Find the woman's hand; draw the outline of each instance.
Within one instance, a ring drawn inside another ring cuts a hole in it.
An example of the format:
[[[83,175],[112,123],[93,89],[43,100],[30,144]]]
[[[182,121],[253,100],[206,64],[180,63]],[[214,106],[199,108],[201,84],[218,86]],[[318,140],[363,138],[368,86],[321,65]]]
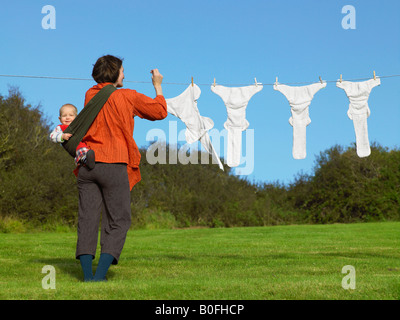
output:
[[[155,89],[157,95],[163,95],[162,90],[161,84],[162,84],[163,77],[160,73],[158,69],[153,69],[152,71],[151,69],[152,77],[152,82]]]

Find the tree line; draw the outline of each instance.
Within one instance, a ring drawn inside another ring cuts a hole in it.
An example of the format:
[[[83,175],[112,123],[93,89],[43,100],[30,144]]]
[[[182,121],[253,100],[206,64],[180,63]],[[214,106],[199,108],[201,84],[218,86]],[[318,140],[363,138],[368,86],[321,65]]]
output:
[[[131,191],[132,227],[145,228],[162,228],[199,226],[212,227],[255,226],[308,223],[342,223],[394,220],[400,220],[400,150],[394,149],[390,150],[374,142],[370,157],[360,159],[356,154],[354,145],[346,147],[336,145],[322,152],[316,158],[312,174],[298,174],[290,184],[284,185],[278,181],[259,183],[251,182],[231,174],[228,165],[222,172],[217,165],[205,164],[160,164],[150,165],[146,160],[146,147],[140,148],[142,158],[140,168],[143,179]],[[10,218],[23,221],[37,227],[50,224],[77,226],[78,197],[73,159],[62,147],[49,141],[48,135],[53,128],[38,106],[28,105],[18,89],[10,89],[7,97],[0,96],[0,219]],[[166,146],[167,160],[170,146]]]

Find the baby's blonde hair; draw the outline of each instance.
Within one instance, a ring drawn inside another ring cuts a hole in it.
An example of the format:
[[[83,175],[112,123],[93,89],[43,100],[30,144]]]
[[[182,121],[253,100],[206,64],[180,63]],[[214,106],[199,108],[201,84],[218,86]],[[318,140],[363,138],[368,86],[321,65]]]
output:
[[[62,113],[62,109],[65,107],[70,106],[68,107],[73,107],[75,111],[76,116],[78,114],[78,110],[77,109],[73,104],[68,103],[66,104],[65,104],[61,107],[59,111],[60,115],[61,118]]]

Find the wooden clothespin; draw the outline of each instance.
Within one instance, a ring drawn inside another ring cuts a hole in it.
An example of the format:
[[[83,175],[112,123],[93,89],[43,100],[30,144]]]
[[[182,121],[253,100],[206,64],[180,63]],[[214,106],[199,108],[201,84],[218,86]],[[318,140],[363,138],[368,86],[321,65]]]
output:
[[[340,83],[342,83],[342,73],[340,76]]]
[[[257,86],[257,82],[256,78],[254,78],[255,82],[255,86]]]
[[[191,77],[191,82],[192,88],[194,86],[193,79],[193,77]]]
[[[276,77],[275,85],[276,84],[277,86],[278,82],[278,77]]]
[[[373,77],[375,81],[376,79],[376,74],[374,70],[373,72]]]
[[[320,76],[319,79],[321,83],[322,85],[323,83],[323,82]]]
[[[213,85],[215,88],[216,84],[216,79],[214,77],[214,81]]]

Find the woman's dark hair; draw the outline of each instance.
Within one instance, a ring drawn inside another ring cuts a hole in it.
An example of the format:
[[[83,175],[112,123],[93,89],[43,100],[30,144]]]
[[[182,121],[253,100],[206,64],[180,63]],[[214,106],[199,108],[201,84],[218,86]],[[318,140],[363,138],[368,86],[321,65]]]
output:
[[[106,55],[99,58],[94,65],[93,69],[92,74],[93,79],[98,83],[110,82],[114,83],[118,80],[119,74],[120,69],[122,65],[122,61],[121,59],[111,55]]]

